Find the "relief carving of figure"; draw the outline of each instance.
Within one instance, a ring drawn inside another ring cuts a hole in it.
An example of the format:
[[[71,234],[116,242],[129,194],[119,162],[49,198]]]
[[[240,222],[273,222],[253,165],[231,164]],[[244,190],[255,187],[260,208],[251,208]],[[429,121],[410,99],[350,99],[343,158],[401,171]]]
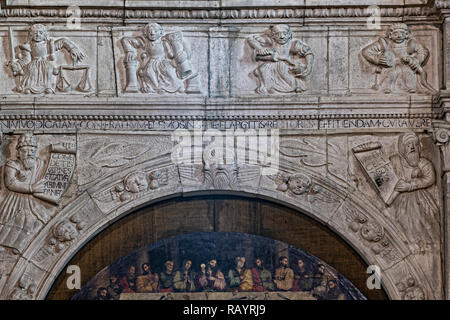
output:
[[[195,73],[190,60],[191,56],[189,45],[183,38],[182,32],[176,32],[165,34],[162,27],[156,23],[149,23],[144,27],[143,36],[123,38],[121,42],[126,54],[124,61],[126,72],[126,85],[125,92],[138,92],[140,85],[140,90],[144,93],[200,93],[200,81],[198,73]],[[140,56],[140,66],[137,70],[138,61],[137,52],[138,48],[144,51]]]
[[[28,42],[23,44],[19,45],[20,53],[16,57],[12,38],[13,35],[10,29],[10,36],[12,55],[13,60],[8,63],[14,76],[18,77],[18,84],[15,90],[22,93],[29,94],[39,94],[43,93],[48,94],[54,94],[57,87],[59,91],[69,91],[70,85],[64,77],[64,70],[84,70],[84,75],[78,86],[78,90],[85,92],[91,91],[91,86],[89,76],[89,66],[76,65],[85,58],[85,54],[71,41],[65,38],[55,39],[50,37],[45,26],[41,24],[36,24],[30,27],[28,37]],[[69,53],[74,65],[62,66],[56,66],[56,52],[64,49]]]
[[[440,233],[439,218],[439,209],[433,196],[429,189],[436,183],[435,169],[431,161],[421,156],[421,147],[419,139],[417,135],[413,133],[407,133],[400,136],[398,142],[398,154],[390,157],[394,169],[397,176],[400,180],[396,183],[395,190],[400,193],[396,198],[393,203],[395,210],[395,218],[402,228],[410,241],[418,247],[421,251],[425,250],[425,246],[435,245]]]
[[[262,94],[301,92],[306,90],[304,79],[311,74],[314,61],[314,55],[310,47],[299,39],[292,39],[292,33],[290,27],[284,24],[272,26],[263,34],[251,35],[246,41],[253,50],[254,58],[257,62],[262,62],[253,72],[257,80],[257,85],[256,92]]]
[[[11,248],[17,253],[21,252],[26,244],[29,237],[33,235],[33,231],[49,220],[49,216],[46,209],[34,195],[44,192],[45,187],[42,178],[44,171],[44,161],[36,156],[38,146],[36,138],[30,133],[25,133],[18,139],[17,148],[17,160],[8,159],[3,169],[4,184],[7,190],[5,195],[0,204],[0,245]]]
[[[421,89],[421,91],[434,93],[435,89],[427,82],[427,74],[423,68],[427,63],[429,56],[429,50],[412,37],[407,25],[402,23],[394,23],[388,30],[386,36],[380,38],[376,41],[364,48],[361,52],[362,56],[371,64],[376,66],[375,73],[375,83],[372,88],[376,90],[382,89],[384,93],[390,93],[396,91],[415,93]]]

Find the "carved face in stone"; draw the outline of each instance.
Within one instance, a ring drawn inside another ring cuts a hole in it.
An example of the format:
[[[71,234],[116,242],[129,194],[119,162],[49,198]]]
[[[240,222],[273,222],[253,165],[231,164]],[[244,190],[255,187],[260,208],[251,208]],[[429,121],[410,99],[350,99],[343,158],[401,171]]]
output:
[[[420,158],[420,143],[418,138],[414,133],[408,133],[400,136],[398,144],[399,152],[406,160],[409,165],[415,167],[418,165]]]
[[[161,26],[160,25],[155,23],[147,24],[144,30],[144,34],[148,40],[153,41],[155,41],[161,38],[163,34],[163,30]]]
[[[366,240],[375,242],[380,241],[383,235],[383,231],[382,227],[377,224],[371,223],[366,223],[361,229],[361,236]]]
[[[300,175],[296,175],[292,177],[291,177],[288,182],[289,189],[296,195],[300,195],[308,191],[308,189],[310,186],[310,180],[305,176]]]
[[[395,24],[389,29],[388,36],[393,42],[398,43],[402,43],[408,39],[409,37],[409,31],[407,26],[408,25],[400,23],[402,24]]]
[[[144,191],[148,188],[148,182],[144,173],[134,173],[125,178],[125,182],[126,190],[132,193],[138,193]]]
[[[57,225],[54,231],[54,234],[57,239],[62,242],[74,240],[78,235],[78,231],[76,227],[71,222],[67,221],[63,221]]]
[[[23,146],[18,149],[17,154],[18,158],[22,163],[25,169],[30,169],[34,167],[36,162],[36,158],[37,148],[33,146]]]
[[[284,44],[288,43],[291,39],[292,35],[291,31],[288,25],[280,24],[272,27],[271,30],[272,39],[277,43],[280,44]]]
[[[412,287],[407,289],[406,290],[404,294],[404,300],[423,300],[426,298],[422,289],[418,287]]]
[[[48,33],[44,25],[38,24],[31,26],[29,33],[32,40],[32,41],[37,42],[41,42],[47,39],[48,37]]]

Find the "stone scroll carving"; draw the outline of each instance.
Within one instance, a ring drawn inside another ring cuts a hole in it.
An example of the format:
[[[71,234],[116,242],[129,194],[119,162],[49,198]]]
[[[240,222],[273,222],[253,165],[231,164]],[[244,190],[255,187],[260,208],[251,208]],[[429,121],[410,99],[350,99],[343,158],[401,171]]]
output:
[[[299,39],[292,39],[292,31],[288,25],[281,24],[279,25],[271,26],[265,33],[253,35],[247,38],[247,42],[253,51],[253,57],[256,62],[261,62],[257,68],[253,71],[257,81],[256,93],[263,94],[302,92],[306,90],[304,82],[305,78],[311,74],[314,61],[314,55],[310,47]]]
[[[140,91],[144,93],[185,93],[190,94],[201,93],[200,84],[200,77],[198,73],[194,71],[190,60],[191,56],[190,48],[181,31],[164,34],[163,28],[158,23],[148,23],[143,30],[143,36],[133,37],[124,37],[121,41],[123,47],[126,54],[124,61],[124,65],[126,73],[126,85],[124,91],[126,93],[136,93]],[[143,50],[138,59],[137,49]]]
[[[26,94],[53,94],[57,91],[62,92],[69,92],[73,89],[73,85],[67,80],[66,75],[69,72],[73,72],[82,71],[82,78],[76,86],[76,90],[83,92],[88,92],[92,91],[90,76],[91,67],[88,65],[78,64],[85,58],[85,54],[81,51],[75,43],[66,38],[55,39],[49,36],[47,28],[41,24],[36,24],[30,27],[28,34],[28,41],[18,46],[20,53],[16,55],[14,43],[13,30],[9,28],[9,35],[12,60],[7,63],[11,70],[13,75],[17,78],[15,91]],[[56,65],[56,53],[63,49],[68,53],[72,61],[70,64]]]
[[[361,51],[362,56],[366,61],[375,66],[375,84],[371,87],[375,90],[381,90],[385,93],[398,92],[405,92],[414,93],[418,92],[431,93],[437,92],[427,81],[427,73],[423,68],[427,63],[429,56],[429,50],[416,40],[411,34],[406,24],[400,23],[395,23],[389,27],[385,36],[379,38]]]
[[[63,147],[69,144],[64,144],[48,147],[53,152],[48,163],[37,156],[38,145],[36,137],[30,133],[24,133],[19,137],[16,148],[17,160],[8,159],[2,169],[5,192],[4,196],[0,201],[0,246],[12,249],[15,254],[22,252],[35,232],[50,220],[53,209],[69,186],[74,168],[75,156],[70,154],[71,150]],[[70,157],[70,160],[60,158],[65,156]]]

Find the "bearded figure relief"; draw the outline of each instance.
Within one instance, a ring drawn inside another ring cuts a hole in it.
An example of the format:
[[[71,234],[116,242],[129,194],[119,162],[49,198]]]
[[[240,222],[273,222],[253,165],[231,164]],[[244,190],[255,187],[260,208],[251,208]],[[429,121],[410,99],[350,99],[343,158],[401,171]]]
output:
[[[292,39],[292,32],[289,26],[284,24],[272,26],[263,34],[251,35],[247,40],[248,45],[252,48],[255,61],[261,63],[253,72],[257,82],[256,93],[265,94],[281,93],[302,92],[306,90],[304,82],[305,78],[311,74],[314,61],[314,55],[310,47],[299,39]]]
[[[421,155],[421,145],[418,137],[413,133],[407,133],[400,136],[398,142],[398,154],[390,157],[395,172],[399,180],[395,187],[395,191],[399,193],[393,203],[395,210],[395,218],[403,229],[408,237],[422,252],[427,246],[435,245],[437,236],[440,232],[439,219],[439,209],[434,198],[429,189],[434,186],[436,180],[435,169],[432,163]]]
[[[36,24],[30,27],[28,37],[28,42],[23,44],[19,45],[20,53],[16,56],[14,51],[13,36],[12,30],[10,28],[11,55],[13,59],[7,63],[14,76],[18,78],[18,86],[14,89],[18,92],[26,94],[54,94],[57,88],[59,92],[66,92],[71,90],[72,86],[66,78],[64,73],[70,71],[75,71],[79,70],[83,71],[83,75],[76,89],[82,92],[90,92],[92,89],[90,79],[90,67],[86,65],[77,65],[85,58],[85,54],[71,41],[65,38],[55,39],[50,37],[46,27],[41,24]],[[65,49],[72,59],[72,65],[56,65],[56,52]]]
[[[4,184],[7,190],[5,196],[0,202],[0,245],[6,247],[11,248],[16,253],[21,252],[34,231],[47,222],[50,218],[47,213],[47,209],[42,204],[34,195],[44,192],[44,182],[42,178],[45,170],[44,161],[36,156],[38,146],[36,139],[32,134],[26,133],[19,138],[16,149],[17,151],[17,160],[8,160],[3,168],[3,172]]]
[[[386,36],[377,38],[379,39],[361,50],[362,57],[371,64],[375,66],[375,82],[372,88],[375,90],[381,90],[387,94],[395,91],[413,93],[420,91],[427,93],[435,93],[436,91],[427,81],[427,74],[423,68],[426,64],[429,58],[429,50],[416,40],[412,36],[406,24],[400,23],[395,23],[389,27]]]

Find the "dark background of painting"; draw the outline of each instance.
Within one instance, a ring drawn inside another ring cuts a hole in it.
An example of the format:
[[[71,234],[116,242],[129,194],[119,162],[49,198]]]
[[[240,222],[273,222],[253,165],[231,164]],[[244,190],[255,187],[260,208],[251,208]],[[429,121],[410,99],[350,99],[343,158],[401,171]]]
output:
[[[370,290],[365,286],[368,276],[366,272],[367,266],[353,249],[328,228],[297,211],[265,200],[230,196],[203,196],[205,197],[177,198],[164,201],[132,213],[113,224],[95,237],[76,254],[69,263],[79,265],[82,273],[82,286],[104,268],[120,258],[146,245],[177,235],[201,232],[238,232],[258,235],[281,241],[310,253],[334,268],[350,281],[369,299],[387,299],[383,290]],[[49,293],[46,299],[70,299],[77,291],[67,289],[66,284],[67,275],[64,268]],[[152,263],[152,270],[159,272],[163,266]],[[181,262],[177,260],[174,267],[178,267]],[[140,274],[140,265],[137,270]],[[222,270],[228,270],[227,266]]]

